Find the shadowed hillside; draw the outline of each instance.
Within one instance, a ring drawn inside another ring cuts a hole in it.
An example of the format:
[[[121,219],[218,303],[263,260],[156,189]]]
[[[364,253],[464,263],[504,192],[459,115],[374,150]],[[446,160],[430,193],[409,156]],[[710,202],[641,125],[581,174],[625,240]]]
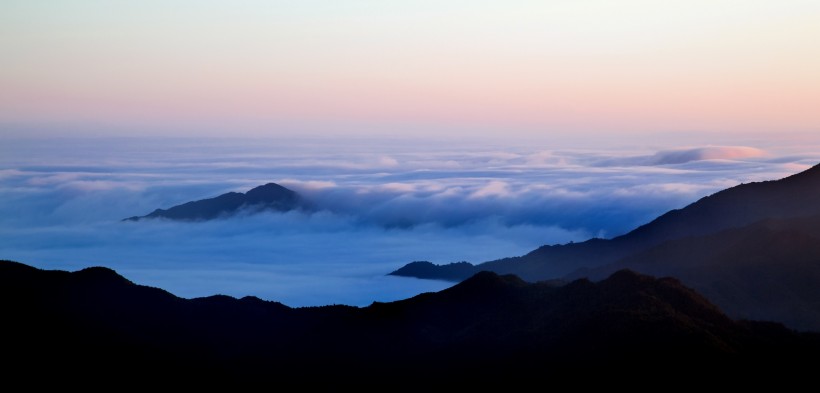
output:
[[[820,246],[820,216],[795,218],[764,220],[751,225],[702,236],[692,236],[668,241],[600,268],[576,272],[571,277],[589,277],[601,279],[618,270],[628,268],[648,274],[674,276],[701,292],[735,318],[776,320],[798,329],[820,331]]]
[[[89,268],[77,272],[45,271],[14,262],[0,262],[0,303],[4,312],[3,337],[14,337],[4,348],[5,355],[16,359],[14,369],[61,374],[92,370],[119,377],[183,378],[204,375],[219,380],[288,377],[309,381],[318,372],[325,382],[366,378],[362,373],[399,379],[412,374],[415,382],[449,378],[456,379],[483,374],[493,380],[509,378],[540,378],[561,370],[610,368],[613,361],[629,361],[636,365],[677,364],[686,359],[698,359],[697,368],[720,363],[725,368],[799,355],[817,355],[820,351],[816,336],[796,334],[776,324],[735,322],[702,297],[673,279],[657,279],[623,270],[598,283],[580,279],[559,288],[549,283],[528,284],[516,277],[483,272],[447,290],[390,303],[376,303],[366,308],[331,306],[296,309],[251,297],[239,299],[217,296],[187,300],[155,288],[136,285],[107,268]]]

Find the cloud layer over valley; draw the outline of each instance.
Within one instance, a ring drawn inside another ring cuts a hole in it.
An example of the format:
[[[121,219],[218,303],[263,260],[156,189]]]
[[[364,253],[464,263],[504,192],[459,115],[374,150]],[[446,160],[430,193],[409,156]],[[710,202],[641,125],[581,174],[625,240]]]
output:
[[[410,260],[427,260],[442,263],[464,260],[477,262],[524,253],[540,245],[620,235],[670,209],[679,208],[703,196],[743,182],[774,179],[800,171],[820,161],[809,146],[625,146],[576,149],[545,144],[509,145],[487,142],[466,145],[431,141],[391,141],[100,139],[53,141],[21,139],[5,141],[0,148],[0,258],[14,259],[41,267],[74,269],[92,265],[111,266],[137,282],[163,287],[183,297],[214,294],[255,295],[296,306],[341,303],[360,305],[406,297],[424,291],[441,289],[449,283],[383,276]],[[276,182],[299,192],[321,209],[317,212],[267,213],[199,223],[161,221],[119,222],[123,218],[230,191],[243,191],[268,182]]]

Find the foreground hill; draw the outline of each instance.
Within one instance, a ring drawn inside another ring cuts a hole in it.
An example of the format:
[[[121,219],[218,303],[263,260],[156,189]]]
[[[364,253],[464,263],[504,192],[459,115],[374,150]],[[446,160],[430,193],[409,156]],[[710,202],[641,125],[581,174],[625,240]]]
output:
[[[267,210],[280,211],[287,211],[308,208],[308,205],[298,193],[274,183],[269,183],[252,189],[245,193],[229,192],[213,198],[194,201],[189,202],[166,209],[157,209],[148,215],[130,217],[123,221],[136,221],[144,219],[161,218],[174,220],[195,221],[209,220],[228,216],[242,212],[250,212]]]
[[[239,299],[223,296],[184,300],[160,289],[136,285],[107,268],[89,268],[76,272],[46,271],[4,260],[0,264],[0,306],[3,312],[4,357],[13,360],[5,375],[18,377],[27,373],[75,378],[91,374],[136,381],[170,378],[177,381],[276,380],[283,378],[308,385],[391,380],[403,386],[445,380],[471,385],[491,381],[535,381],[569,371],[620,370],[619,364],[681,376],[693,370],[724,375],[730,370],[797,364],[801,358],[817,359],[820,343],[815,335],[796,333],[774,323],[735,322],[698,294],[671,278],[657,279],[623,270],[598,283],[580,279],[560,287],[547,283],[528,284],[516,277],[483,272],[449,289],[391,303],[377,303],[365,308],[334,306],[296,309],[251,297]]]

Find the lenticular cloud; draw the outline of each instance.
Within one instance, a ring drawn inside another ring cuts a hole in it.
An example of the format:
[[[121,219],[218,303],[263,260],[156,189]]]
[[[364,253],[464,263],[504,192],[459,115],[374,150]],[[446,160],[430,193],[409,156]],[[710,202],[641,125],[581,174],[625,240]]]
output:
[[[660,151],[652,155],[617,158],[601,160],[597,165],[602,166],[634,165],[639,166],[668,165],[684,164],[691,162],[709,160],[739,160],[760,158],[768,156],[768,153],[763,150],[757,148],[742,146],[708,146],[706,147],[682,148]]]

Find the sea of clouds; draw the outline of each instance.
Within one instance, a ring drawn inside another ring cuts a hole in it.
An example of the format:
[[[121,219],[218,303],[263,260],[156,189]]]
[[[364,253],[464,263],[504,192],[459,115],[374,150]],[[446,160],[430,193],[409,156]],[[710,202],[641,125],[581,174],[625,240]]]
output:
[[[451,283],[384,276],[389,272],[415,259],[444,263],[466,260],[474,263],[525,253],[541,245],[620,235],[668,210],[681,207],[716,191],[745,182],[775,179],[796,173],[820,162],[820,155],[813,140],[745,139],[737,143],[706,144],[689,141],[597,141],[578,143],[548,141],[369,139],[272,139],[0,138],[0,257],[41,267],[74,270],[93,265],[109,266],[137,283],[164,288],[179,296],[192,297],[221,293],[236,296],[253,295],[295,306],[334,304],[366,305],[374,301],[390,301],[445,288]],[[297,191],[320,208],[317,212],[265,213],[204,222],[176,222],[160,220],[121,222],[124,218],[231,191],[243,191],[268,182],[276,182]]]

